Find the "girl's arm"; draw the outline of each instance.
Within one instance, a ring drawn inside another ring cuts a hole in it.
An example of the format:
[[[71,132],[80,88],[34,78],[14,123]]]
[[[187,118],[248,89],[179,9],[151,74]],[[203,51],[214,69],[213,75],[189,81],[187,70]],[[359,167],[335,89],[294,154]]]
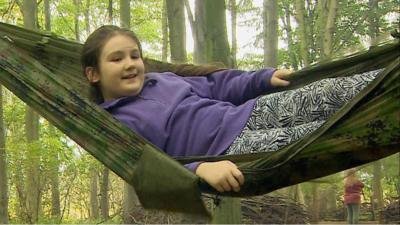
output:
[[[184,77],[183,79],[192,85],[194,92],[203,97],[226,101],[230,102],[236,105],[240,105],[250,99],[257,97],[257,96],[269,93],[273,91],[274,87],[290,85],[289,82],[283,79],[286,76],[291,73],[287,70],[277,70],[273,68],[268,68],[256,71],[224,70],[215,72],[203,77]]]

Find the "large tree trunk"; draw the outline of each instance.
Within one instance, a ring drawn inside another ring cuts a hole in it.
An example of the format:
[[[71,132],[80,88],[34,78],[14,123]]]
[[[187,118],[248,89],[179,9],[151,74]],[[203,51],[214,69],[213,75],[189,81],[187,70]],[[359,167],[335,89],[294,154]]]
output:
[[[27,218],[29,223],[36,223],[38,220],[40,205],[40,174],[39,170],[40,154],[39,146],[33,143],[38,142],[39,134],[39,126],[38,122],[39,118],[38,114],[32,109],[28,106],[26,106],[25,122],[26,124],[26,135],[29,148],[27,151],[26,161],[27,165],[27,176],[25,188],[25,193],[30,193],[25,195],[26,199]],[[37,13],[37,5],[36,1],[28,0],[24,0],[22,6],[22,10],[24,17],[24,27],[30,29],[36,29],[37,27],[36,21]]]
[[[163,62],[167,62],[168,60],[168,26],[167,11],[166,0],[163,0],[162,13],[162,19],[161,17],[162,23],[162,60]],[[183,5],[182,6],[183,8]]]
[[[58,152],[52,148],[51,152],[53,153],[52,158],[53,162],[51,164],[50,162],[49,170],[50,172],[49,177],[51,189],[51,195],[52,201],[51,210],[51,214],[53,218],[58,219],[61,217],[60,201],[59,180],[59,175],[58,173],[59,169],[59,165]],[[49,4],[49,0],[45,0],[44,2],[45,20],[45,26],[47,31],[51,31],[51,17]],[[49,132],[51,136],[56,137],[56,134],[55,129],[53,125],[49,124]]]
[[[98,194],[98,190],[97,186],[98,182],[98,171],[96,167],[94,165],[91,170],[90,177],[90,215],[91,219],[97,220],[99,217],[99,211]]]
[[[197,57],[198,63],[215,63],[217,62],[222,63],[226,66],[231,66],[230,54],[230,50],[227,36],[226,19],[225,8],[226,10],[225,1],[223,0],[196,0],[196,7],[195,11],[196,17],[196,28],[197,38],[195,38],[196,43],[195,47],[195,56]]]
[[[24,27],[30,29],[37,29],[37,23],[36,25],[37,17],[37,5],[36,0],[24,0],[22,4],[20,6],[23,16]]]
[[[300,56],[304,66],[306,67],[311,64],[310,63],[309,52],[309,47],[307,35],[307,27],[305,19],[305,8],[304,1],[302,0],[296,0],[295,3],[295,16],[299,29],[299,38],[300,52]]]
[[[276,0],[264,0],[263,5],[264,12],[263,13],[263,28],[264,34],[263,38],[264,42],[264,66],[269,67],[277,67],[278,61],[277,57],[278,53],[278,33],[277,10],[277,4]]]
[[[109,218],[109,199],[108,195],[109,187],[109,169],[105,167],[103,167],[102,180],[100,187],[100,204],[101,214],[103,219],[106,220]]]
[[[120,0],[120,17],[121,27],[130,29],[130,21],[131,17],[130,12],[130,0]]]
[[[28,218],[31,223],[37,223],[38,219],[40,207],[40,173],[39,169],[40,157],[40,150],[37,142],[39,137],[38,133],[39,127],[38,121],[39,117],[37,113],[31,108],[27,106],[25,119],[26,123],[26,130],[27,140],[29,148],[27,151],[27,176],[25,188],[27,204]]]
[[[338,4],[337,0],[329,0],[329,4],[327,18],[324,31],[323,34],[323,57],[326,58],[330,58],[331,54],[332,54],[333,42],[332,43],[333,36],[335,29],[335,24],[337,12]]]
[[[5,136],[5,131],[3,119],[3,99],[2,95],[3,95],[2,87],[0,84],[0,224],[7,224],[9,223],[8,212],[8,190],[7,167],[7,160],[5,146],[6,148],[5,141],[6,141]]]
[[[187,61],[186,44],[186,30],[185,23],[184,4],[184,0],[166,0],[167,13],[168,17],[168,21],[169,35],[170,43],[171,61],[174,63],[183,63]]]
[[[237,68],[237,26],[237,9],[236,0],[231,0],[229,1],[231,13],[231,35],[232,43],[231,52],[232,64],[232,68]]]
[[[205,1],[201,0],[196,0],[195,3],[195,22],[193,19],[193,15],[192,17],[191,12],[189,9],[189,4],[186,0],[185,4],[188,10],[187,10],[190,18],[192,22],[192,27],[194,43],[194,63],[197,64],[203,64],[207,63],[206,45],[205,40],[205,36],[206,24],[205,5]]]

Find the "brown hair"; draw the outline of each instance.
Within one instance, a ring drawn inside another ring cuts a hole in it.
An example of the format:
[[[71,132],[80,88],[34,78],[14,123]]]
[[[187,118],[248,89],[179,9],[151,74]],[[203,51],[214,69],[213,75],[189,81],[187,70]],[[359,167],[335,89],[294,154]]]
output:
[[[356,176],[357,170],[356,168],[353,168],[348,170],[344,173],[346,174],[345,179],[345,185],[352,185],[358,181],[357,174]]]
[[[133,39],[137,44],[139,49],[140,57],[142,57],[142,49],[141,44],[135,33],[131,30],[112,25],[103,25],[90,34],[83,46],[81,53],[81,65],[85,76],[86,76],[85,71],[86,67],[92,67],[96,70],[100,69],[99,68],[99,59],[102,50],[106,42],[113,37],[117,35],[125,35]],[[96,103],[100,103],[104,101],[99,87],[97,83],[91,83],[91,94],[94,99]]]

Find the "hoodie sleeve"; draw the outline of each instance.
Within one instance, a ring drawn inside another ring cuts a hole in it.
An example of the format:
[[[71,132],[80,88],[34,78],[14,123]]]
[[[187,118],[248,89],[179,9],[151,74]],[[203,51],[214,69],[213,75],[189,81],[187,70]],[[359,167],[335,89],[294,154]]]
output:
[[[194,173],[195,173],[195,172],[197,168],[202,162],[192,162],[194,163],[185,164],[184,167],[185,167]]]
[[[276,70],[275,68],[266,68],[261,70],[255,71],[227,70],[216,71],[206,76],[200,77],[186,77],[182,78],[187,82],[190,83],[193,89],[199,96],[233,103],[235,105],[240,105],[248,100],[273,91],[273,88],[270,83],[272,75]]]

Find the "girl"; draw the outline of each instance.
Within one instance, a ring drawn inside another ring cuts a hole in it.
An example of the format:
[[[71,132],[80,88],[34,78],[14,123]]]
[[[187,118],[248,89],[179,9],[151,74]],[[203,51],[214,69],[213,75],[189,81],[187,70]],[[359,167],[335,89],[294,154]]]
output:
[[[276,87],[290,85],[285,79],[289,71],[270,68],[248,72],[237,70],[226,70],[214,72],[202,77],[181,77],[171,73],[144,73],[141,43],[132,31],[113,26],[102,26],[91,34],[83,46],[81,62],[85,74],[92,85],[98,90],[99,104],[117,119],[167,153],[172,156],[186,156],[238,154],[266,151],[274,151],[316,130],[323,122],[371,81],[378,71],[346,78],[327,79],[307,86],[301,89],[271,94]],[[239,191],[245,179],[234,163],[225,160],[217,162],[198,162],[184,165],[219,191]]]
[[[355,169],[351,169],[347,171],[347,175],[344,182],[344,202],[347,208],[348,216],[348,223],[351,224],[357,224],[358,222],[359,214],[359,210],[361,202],[361,195],[364,184],[357,178]]]

